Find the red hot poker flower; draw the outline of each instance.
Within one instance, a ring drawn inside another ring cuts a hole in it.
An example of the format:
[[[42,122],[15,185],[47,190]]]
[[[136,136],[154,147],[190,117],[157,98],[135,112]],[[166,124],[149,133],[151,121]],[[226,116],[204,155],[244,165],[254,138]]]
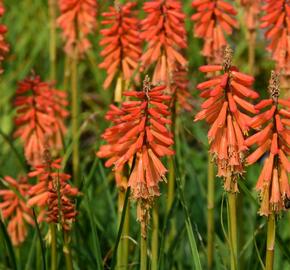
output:
[[[96,27],[96,20],[97,4],[96,0],[59,0],[59,7],[62,15],[58,18],[57,22],[59,26],[63,31],[63,38],[65,42],[65,47],[64,49],[66,53],[72,56],[74,53],[74,49],[77,48],[79,55],[83,55],[91,46],[91,44],[87,37]]]
[[[290,172],[290,164],[289,160],[290,148],[290,101],[281,99],[279,97],[279,80],[278,75],[272,72],[269,88],[273,98],[263,100],[255,106],[258,110],[268,108],[264,112],[254,117],[251,122],[252,127],[260,130],[256,133],[244,141],[247,146],[255,145],[259,146],[254,152],[247,157],[247,163],[252,164],[265,154],[267,154],[267,158],[264,162],[263,168],[255,188],[260,192],[261,200],[260,214],[268,216],[271,213],[279,213],[284,207],[284,201],[287,197],[290,198],[290,188],[288,179],[288,175]]]
[[[123,5],[122,5],[116,1],[115,7],[109,7],[109,12],[101,13],[104,18],[101,24],[106,25],[110,25],[110,27],[101,30],[102,37],[100,43],[104,48],[100,55],[104,57],[104,61],[99,66],[99,67],[107,70],[107,77],[104,83],[104,88],[107,89],[111,84],[114,78],[118,77],[116,86],[115,95],[116,101],[121,101],[124,84],[123,82],[128,82],[133,79],[138,81],[138,74],[135,74],[138,68],[138,63],[142,53],[141,46],[141,40],[139,30],[139,23],[132,10],[136,6],[136,2],[129,2]]]
[[[141,231],[143,237],[146,237],[147,226],[149,218],[149,209],[155,196],[159,196],[159,182],[165,179],[166,169],[159,159],[164,156],[172,155],[175,153],[169,148],[173,143],[172,134],[165,125],[172,123],[166,116],[170,115],[169,107],[163,103],[170,101],[171,97],[164,94],[165,86],[157,86],[152,89],[147,75],[143,86],[143,91],[129,91],[124,93],[124,95],[136,99],[123,102],[121,108],[112,106],[106,117],[115,124],[106,130],[103,135],[108,144],[101,147],[97,154],[100,157],[105,157],[110,159],[106,162],[106,166],[110,166],[114,164],[116,171],[121,171],[125,164],[131,164],[132,168],[127,186],[131,187],[132,197],[138,201],[137,216],[142,228]]]
[[[172,78],[171,89],[174,96],[176,96],[176,100],[178,105],[178,110],[181,110],[192,111],[193,107],[193,101],[190,91],[189,93],[189,88],[188,73],[185,68],[180,66],[181,65],[176,65],[176,67],[174,71],[173,70]]]
[[[184,21],[185,15],[182,11],[181,1],[175,0],[152,0],[144,3],[143,8],[147,15],[147,17],[141,22],[142,28],[142,38],[148,42],[148,47],[145,53],[143,54],[141,59],[143,67],[148,67],[154,63],[156,64],[152,81],[154,83],[158,83],[162,82],[164,84],[169,85],[176,63],[179,63],[182,67],[186,67],[188,63],[186,59],[181,55],[180,50],[187,47],[186,33]]]
[[[61,225],[64,230],[69,230],[72,222],[74,221],[77,214],[75,207],[71,200],[74,197],[79,193],[77,188],[73,188],[68,182],[71,177],[70,175],[60,172],[61,166],[61,159],[52,160],[49,150],[45,148],[43,156],[44,160],[43,165],[38,165],[33,172],[29,173],[29,177],[38,177],[38,183],[31,187],[29,191],[30,198],[28,201],[28,205],[33,206],[38,206],[40,209],[40,213],[38,219],[41,221],[45,220],[50,223],[56,223]]]
[[[5,183],[8,184],[10,188],[0,190],[0,197],[2,198],[2,202],[0,202],[0,209],[2,213],[4,219],[8,219],[9,221],[7,230],[11,239],[13,245],[17,246],[24,242],[27,235],[27,224],[34,225],[34,222],[32,218],[32,212],[30,208],[26,204],[25,198],[26,200],[30,186],[26,177],[20,177],[18,181],[7,175],[4,179]]]
[[[0,62],[1,64],[4,59],[5,55],[7,54],[9,50],[9,46],[6,41],[5,39],[5,35],[7,31],[7,27],[3,24],[0,24]],[[2,17],[5,12],[5,10],[2,0],[0,3],[0,17]],[[3,69],[0,65],[0,73],[4,72],[3,71]]]
[[[14,103],[17,108],[17,115],[15,122],[17,128],[14,134],[15,137],[20,137],[24,145],[25,155],[29,164],[33,165],[41,163],[41,158],[44,148],[44,144],[48,143],[50,147],[55,150],[58,150],[62,148],[62,138],[66,131],[64,121],[68,114],[65,108],[67,106],[66,93],[54,89],[53,84],[42,82],[39,76],[33,76],[35,77],[27,78],[18,84],[19,86],[16,92],[16,98]]]
[[[260,96],[254,90],[250,89],[254,81],[253,77],[239,72],[237,68],[231,65],[231,61],[232,53],[231,48],[226,47],[223,66],[219,65],[211,65],[201,66],[199,70],[207,73],[220,71],[222,74],[211,77],[210,80],[204,82],[197,85],[197,89],[201,91],[200,97],[207,99],[201,104],[202,110],[195,116],[195,121],[197,121],[205,119],[210,126],[208,137],[210,145],[210,152],[218,167],[218,176],[223,177],[224,181],[224,187],[226,191],[234,192],[238,192],[237,180],[238,176],[244,174],[244,153],[247,148],[244,143],[244,134],[248,134],[250,118],[248,113],[256,114],[257,111],[252,104],[247,101],[247,99],[255,99]]]
[[[171,132],[167,129],[166,125],[172,122],[166,118],[170,113],[167,106],[163,103],[170,100],[170,96],[164,95],[165,86],[156,86],[152,90],[147,76],[144,82],[144,90],[139,92],[135,91],[125,92],[123,95],[137,99],[133,101],[123,102],[121,108],[112,106],[106,117],[115,124],[106,130],[103,135],[108,144],[101,147],[97,154],[100,157],[105,157],[110,159],[106,162],[106,166],[114,165],[116,170],[121,170],[124,165],[129,163],[135,155],[134,167],[130,176],[128,185],[132,188],[132,194],[135,199],[149,199],[159,195],[158,182],[164,179],[167,170],[160,161],[160,157],[170,155],[174,153],[169,147],[173,144],[172,136]]]
[[[266,14],[261,18],[262,23],[260,28],[266,28],[268,29],[265,34],[266,39],[270,41],[269,45],[267,48],[272,54],[273,59],[276,61],[277,69],[282,70],[285,74],[290,75],[290,2],[287,0],[265,0],[266,4],[262,7]]]
[[[202,54],[208,58],[209,62],[214,63],[220,63],[222,60],[222,54],[224,49],[227,44],[225,37],[225,32],[228,36],[232,34],[233,28],[237,28],[238,24],[235,18],[237,12],[230,3],[220,0],[194,0],[192,3],[192,7],[196,9],[196,13],[192,15],[191,19],[195,22],[194,29],[194,36],[204,39],[204,44]]]

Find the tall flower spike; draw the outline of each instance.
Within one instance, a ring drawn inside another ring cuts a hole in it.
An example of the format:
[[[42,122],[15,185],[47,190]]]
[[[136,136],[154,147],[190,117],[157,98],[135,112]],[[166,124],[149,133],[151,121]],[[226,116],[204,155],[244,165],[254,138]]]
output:
[[[276,62],[276,69],[286,75],[290,75],[290,2],[287,0],[266,0],[263,9],[265,11],[265,15],[261,19],[262,23],[260,28],[267,28],[265,35],[266,39],[269,40],[269,44],[267,48],[271,53],[273,58]]]
[[[38,177],[38,182],[30,188],[29,193],[30,197],[28,201],[28,206],[37,206],[40,208],[39,221],[45,220],[50,223],[57,223],[65,230],[69,230],[72,222],[74,221],[77,214],[74,204],[72,203],[72,199],[79,193],[77,188],[73,188],[68,182],[71,177],[70,175],[60,172],[61,166],[61,159],[52,160],[50,152],[46,147],[43,154],[43,165],[37,165],[35,171],[29,173],[29,177]]]
[[[223,55],[223,51],[227,43],[225,38],[225,34],[230,35],[232,34],[233,28],[238,28],[238,24],[235,18],[237,12],[230,3],[220,0],[194,0],[192,3],[192,7],[196,9],[196,13],[192,15],[191,20],[195,21],[194,30],[194,36],[204,39],[204,44],[202,54],[207,57],[209,63],[221,63]]]
[[[78,53],[81,57],[92,45],[88,39],[88,35],[96,28],[96,22],[97,4],[96,0],[59,0],[59,7],[62,15],[58,18],[57,22],[59,26],[63,31],[63,38],[65,42],[65,46],[64,50],[68,55],[73,56],[75,48],[77,48]]]
[[[13,245],[18,246],[24,242],[27,235],[27,224],[34,225],[34,222],[32,216],[32,212],[30,208],[26,204],[26,200],[28,195],[28,191],[30,187],[26,177],[19,177],[19,182],[9,176],[5,176],[3,181],[9,186],[8,189],[4,189],[0,190],[0,197],[2,198],[2,202],[0,202],[0,209],[4,219],[9,220],[7,230],[11,239]]]
[[[271,95],[270,99],[263,100],[254,107],[259,110],[264,110],[262,113],[254,117],[251,122],[251,127],[259,130],[253,135],[245,140],[245,145],[248,146],[257,145],[257,149],[247,157],[247,162],[249,165],[254,163],[266,153],[266,158],[263,167],[256,185],[256,189],[260,192],[261,200],[261,205],[259,213],[267,216],[272,213],[279,213],[284,207],[284,201],[286,198],[290,198],[290,188],[288,178],[289,178],[290,168],[289,156],[290,152],[290,104],[289,100],[279,99],[279,75],[272,71],[269,86],[269,91]]]
[[[109,7],[109,12],[102,12],[103,19],[101,23],[103,25],[108,25],[111,27],[101,30],[102,37],[100,43],[104,48],[100,55],[104,57],[104,61],[99,66],[99,67],[107,70],[107,77],[104,83],[104,88],[107,89],[116,77],[117,81],[115,91],[115,101],[121,102],[123,88],[132,80],[139,81],[138,66],[140,57],[142,53],[141,46],[141,40],[139,30],[139,23],[132,8],[136,6],[136,2],[129,2],[123,5],[116,1],[114,6]]]
[[[141,22],[142,28],[142,38],[148,42],[148,47],[145,53],[143,54],[141,59],[143,68],[155,64],[153,78],[153,83],[161,83],[166,85],[170,84],[173,72],[177,63],[184,67],[186,67],[188,63],[186,59],[181,55],[180,50],[187,47],[187,43],[185,25],[184,23],[185,15],[182,11],[181,1],[175,0],[152,0],[144,3],[143,8],[147,15],[147,17]]]
[[[171,87],[171,92],[176,96],[176,100],[178,105],[178,111],[184,110],[187,111],[192,111],[193,107],[193,99],[189,90],[188,72],[187,72],[186,68],[182,67],[178,64],[173,72]]]
[[[160,160],[161,157],[175,154],[169,147],[173,144],[172,135],[166,126],[172,122],[167,117],[170,113],[168,105],[164,103],[169,101],[171,97],[163,93],[166,88],[165,86],[158,86],[152,88],[147,75],[143,84],[143,91],[129,91],[124,93],[124,95],[135,99],[129,101],[123,102],[121,108],[112,106],[106,117],[109,121],[113,122],[113,126],[106,129],[102,137],[106,140],[107,144],[102,146],[96,154],[102,158],[109,158],[105,165],[108,167],[113,165],[116,171],[121,170],[125,164],[133,166],[131,174],[129,178],[128,185],[131,189],[133,198],[138,200],[138,218],[143,224],[147,219],[144,215],[144,211],[148,213],[147,209],[156,196],[159,196],[159,182],[165,179],[166,169]]]
[[[9,50],[9,46],[6,41],[5,39],[5,35],[7,31],[7,27],[3,24],[0,24],[0,64],[3,62],[4,58],[8,52]],[[5,10],[2,0],[0,3],[0,17],[4,16]],[[3,71],[3,68],[0,66],[0,73],[4,72]]]
[[[223,177],[225,190],[231,192],[238,192],[237,178],[244,173],[244,153],[247,148],[244,143],[244,134],[247,134],[249,128],[248,124],[251,118],[248,114],[255,114],[258,112],[250,102],[246,99],[257,99],[259,96],[251,87],[254,81],[253,77],[239,72],[237,67],[231,65],[232,51],[228,46],[225,51],[223,65],[209,65],[201,66],[199,70],[206,73],[221,72],[221,74],[213,76],[207,81],[197,85],[197,89],[201,91],[200,97],[207,99],[201,104],[202,110],[195,116],[195,121],[204,120],[211,126],[208,134],[208,138],[210,145],[210,152],[218,167],[218,176]]]
[[[14,103],[17,108],[17,115],[15,121],[17,128],[14,134],[15,137],[19,137],[24,144],[25,157],[30,165],[40,164],[41,158],[44,148],[44,144],[47,142],[52,150],[59,150],[63,147],[62,138],[66,131],[64,121],[68,114],[65,108],[68,105],[66,93],[55,89],[51,83],[42,82],[39,76],[34,76],[34,75],[21,81],[16,92],[16,98]]]

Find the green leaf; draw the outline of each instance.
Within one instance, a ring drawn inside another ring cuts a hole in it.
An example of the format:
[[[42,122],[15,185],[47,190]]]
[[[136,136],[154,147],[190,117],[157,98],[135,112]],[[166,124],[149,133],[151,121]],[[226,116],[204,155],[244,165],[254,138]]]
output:
[[[15,255],[13,247],[9,236],[6,229],[5,225],[1,219],[0,220],[0,228],[2,233],[3,239],[4,237],[3,241],[5,241],[8,254],[9,258],[9,262],[11,263],[12,269],[18,270],[17,269],[17,264]]]

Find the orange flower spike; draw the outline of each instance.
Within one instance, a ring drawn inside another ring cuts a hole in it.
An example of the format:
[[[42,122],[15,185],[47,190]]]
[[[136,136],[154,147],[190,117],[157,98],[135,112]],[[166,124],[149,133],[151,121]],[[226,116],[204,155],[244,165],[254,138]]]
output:
[[[57,21],[58,25],[63,31],[63,37],[65,44],[64,50],[68,55],[73,56],[74,54],[75,48],[77,48],[78,53],[81,57],[92,45],[88,39],[88,35],[93,32],[96,27],[96,20],[97,4],[96,0],[58,0],[60,10],[61,14]]]
[[[261,28],[268,28],[264,35],[269,42],[267,49],[271,52],[273,60],[275,60],[276,64],[276,69],[284,74],[289,75],[290,73],[290,43],[289,39],[290,31],[290,4],[288,0],[266,0],[263,8],[265,15],[261,19]]]
[[[204,119],[210,124],[210,128],[208,132],[208,138],[210,145],[210,151],[218,167],[218,175],[224,178],[224,188],[228,191],[237,192],[237,177],[244,173],[243,167],[244,163],[243,155],[247,148],[245,142],[243,133],[247,133],[250,117],[241,111],[242,110],[253,114],[257,114],[257,110],[249,101],[258,97],[258,94],[250,88],[253,82],[253,77],[239,72],[236,67],[232,66],[231,61],[232,53],[231,48],[226,47],[223,65],[216,65],[202,66],[199,70],[209,73],[215,71],[222,70],[222,75],[213,76],[208,81],[198,84],[197,88],[203,92],[199,95],[206,100],[202,104],[202,110],[196,116],[194,121],[198,121]],[[243,88],[243,95],[237,92],[233,86],[234,83],[238,83]]]
[[[139,76],[137,72],[138,67],[138,63],[142,53],[141,46],[142,39],[141,41],[139,30],[139,22],[135,15],[134,11],[132,9],[136,6],[136,2],[129,2],[122,5],[118,1],[114,1],[116,5],[109,7],[109,12],[103,12],[102,15],[104,19],[100,24],[107,25],[111,28],[102,29],[101,32],[102,37],[100,41],[100,45],[105,47],[104,48],[100,55],[104,57],[104,61],[98,66],[107,71],[107,77],[103,85],[106,90],[111,85],[112,81],[118,77],[116,85],[115,94],[116,101],[121,101],[121,98],[123,90],[122,81],[128,82],[132,79],[137,82],[139,81]]]
[[[41,159],[44,148],[44,144],[48,144],[51,149],[56,150],[62,149],[63,145],[62,140],[63,136],[66,132],[66,128],[64,123],[65,119],[68,115],[68,111],[64,108],[68,105],[67,99],[67,95],[59,90],[55,89],[53,84],[51,83],[42,82],[39,76],[32,75],[32,76],[21,81],[16,92],[16,98],[14,104],[17,108],[17,115],[15,119],[15,123],[17,127],[14,136],[19,137],[24,145],[25,156],[29,164],[33,166],[41,163]]]
[[[3,69],[1,66],[2,62],[9,51],[9,46],[7,42],[6,43],[5,35],[7,31],[7,27],[3,24],[0,24],[0,74],[3,73],[4,70]],[[5,10],[2,0],[0,3],[0,17],[4,16]]]
[[[222,55],[224,48],[227,44],[225,38],[225,34],[231,35],[233,29],[238,27],[235,17],[237,13],[231,4],[221,0],[213,0],[203,1],[195,0],[192,2],[192,6],[197,12],[190,18],[195,22],[193,31],[195,36],[204,39],[204,44],[202,54],[208,58],[212,62],[220,63],[222,59]],[[217,71],[214,67],[212,71]]]
[[[170,84],[175,67],[179,66],[182,68],[187,68],[188,62],[183,56],[180,51],[183,49],[187,48],[187,42],[185,26],[185,15],[182,10],[181,0],[151,0],[143,4],[143,8],[147,15],[147,16],[141,23],[141,29],[142,31],[141,36],[148,44],[148,50],[142,55],[141,60],[142,66],[144,69],[156,63],[152,81],[155,83],[161,83],[166,85]]]
[[[0,203],[0,209],[2,213],[4,219],[8,219],[8,225],[7,230],[10,237],[14,246],[18,246],[22,244],[26,238],[27,234],[27,225],[35,225],[32,217],[32,213],[31,209],[27,206],[25,201],[28,196],[28,192],[30,185],[27,181],[27,177],[20,177],[18,181],[9,176],[5,176],[3,181],[8,185],[8,189],[4,189],[0,191],[0,198],[3,200]]]
[[[106,129],[104,137],[108,144],[101,147],[97,154],[99,157],[115,157],[114,165],[116,170],[135,159],[135,163],[128,184],[131,188],[132,192],[132,196],[136,199],[152,199],[159,194],[158,182],[164,178],[167,171],[160,161],[160,157],[175,154],[169,147],[173,144],[172,135],[166,125],[172,123],[166,119],[169,113],[169,106],[163,103],[168,101],[171,97],[164,94],[166,86],[158,86],[151,89],[151,83],[146,75],[143,86],[143,92],[134,91],[124,92],[124,95],[130,97],[137,99],[123,102],[120,111],[124,112],[124,116],[120,119],[120,123],[116,123],[115,118],[109,119],[113,122],[113,126]],[[111,140],[114,135],[114,130],[118,125],[118,137]],[[124,149],[117,147],[118,145],[126,143],[126,148]],[[137,110],[139,114],[135,114]],[[111,109],[110,114],[113,114]]]
[[[40,213],[38,219],[41,223],[44,220],[51,224],[51,222],[60,224],[64,230],[69,230],[73,221],[74,221],[77,214],[74,205],[71,200],[79,194],[78,188],[74,188],[67,182],[71,177],[70,175],[60,172],[61,166],[61,159],[53,160],[49,151],[46,147],[43,153],[43,165],[36,166],[36,171],[29,173],[29,177],[33,177],[38,176],[38,183],[31,187],[29,191],[30,197],[28,201],[28,206],[38,206],[40,209]]]
[[[278,213],[285,208],[284,204],[284,200],[289,194],[290,188],[287,175],[290,171],[289,153],[290,141],[285,140],[285,134],[289,133],[289,126],[287,127],[283,122],[285,115],[281,114],[281,110],[288,112],[289,108],[283,109],[283,105],[288,104],[284,100],[279,98],[279,75],[272,71],[269,86],[269,90],[272,98],[267,100],[262,101],[254,107],[265,110],[255,117],[255,121],[251,122],[251,126],[255,128],[260,125],[261,130],[247,139],[245,143],[249,146],[256,144],[261,145],[251,155],[247,157],[247,163],[252,164],[265,153],[269,155],[265,162],[256,186],[257,190],[261,193],[262,201],[261,203],[260,214],[268,216],[271,213]]]

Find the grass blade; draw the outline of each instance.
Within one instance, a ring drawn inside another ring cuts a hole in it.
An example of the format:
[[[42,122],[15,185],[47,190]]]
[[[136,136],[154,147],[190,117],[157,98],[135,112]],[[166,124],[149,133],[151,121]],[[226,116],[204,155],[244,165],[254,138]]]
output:
[[[117,252],[118,247],[121,237],[124,224],[126,213],[128,203],[129,199],[130,192],[130,188],[128,187],[126,191],[125,197],[121,219],[119,227],[116,241],[113,252],[111,265],[111,269],[114,269],[116,264]]]
[[[103,269],[102,260],[102,258],[100,246],[98,235],[97,233],[95,224],[93,218],[93,212],[91,206],[92,205],[90,202],[89,198],[87,196],[86,200],[88,216],[89,216],[90,222],[93,238],[93,247],[96,261],[97,265],[97,269]]]
[[[34,208],[31,210],[33,210],[33,214],[34,220],[36,227],[37,232],[40,244],[42,257],[42,265],[43,270],[46,270],[46,266],[45,253],[45,246],[43,241],[42,238],[38,222],[37,221],[37,220]]]
[[[13,269],[17,270],[17,264],[15,255],[14,251],[10,238],[8,234],[5,226],[2,220],[0,218],[0,226],[4,240],[6,244],[7,251],[10,259],[10,261],[12,268]]]
[[[174,163],[176,175],[177,189],[179,197],[179,199],[183,209],[185,217],[185,224],[187,232],[191,250],[193,262],[196,270],[200,270],[202,269],[199,255],[193,230],[187,206],[185,200],[181,182],[179,175],[179,171],[177,170],[178,166],[176,165],[176,161],[174,158],[175,163]]]

